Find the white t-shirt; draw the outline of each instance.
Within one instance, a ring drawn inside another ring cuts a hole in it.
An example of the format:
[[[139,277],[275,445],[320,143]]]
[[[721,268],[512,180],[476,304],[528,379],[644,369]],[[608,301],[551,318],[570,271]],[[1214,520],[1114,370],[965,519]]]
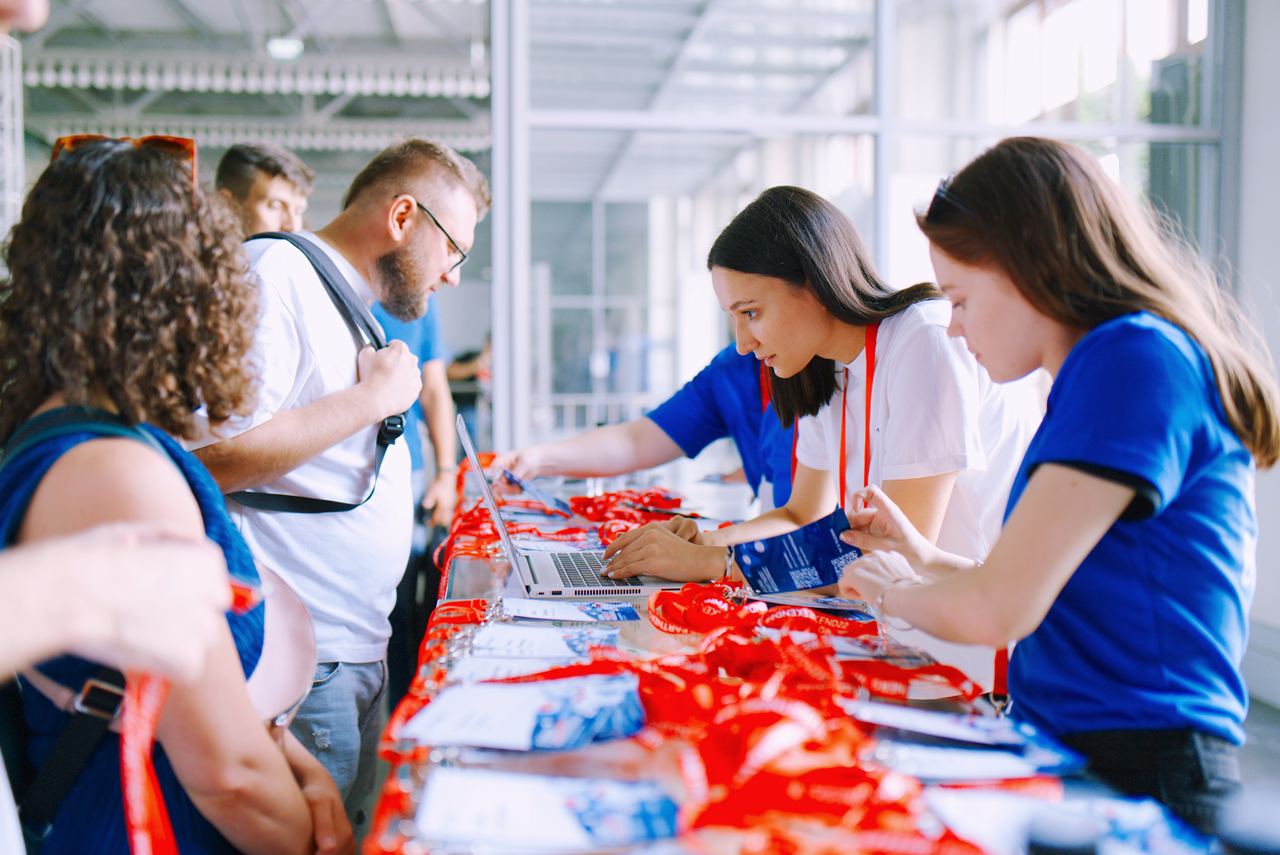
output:
[[[951,304],[940,299],[918,303],[880,323],[872,394],[870,484],[959,472],[937,542],[942,549],[975,559],[984,558],[997,538],[1012,480],[1042,416],[1038,388],[1030,379],[1002,385],[994,383],[967,351],[962,340],[947,336]],[[863,486],[866,358],[864,350],[849,366],[837,364],[837,389],[832,399],[814,416],[801,417],[796,452],[798,462],[810,468],[831,471],[837,484],[842,396],[846,407],[846,486],[850,494]],[[849,384],[848,395],[842,395],[846,366]],[[848,508],[848,495],[840,503]]]
[[[1011,483],[1043,413],[1039,386],[1032,377],[1009,384],[995,384],[968,352],[962,340],[947,336],[951,304],[939,299],[916,304],[880,323],[871,400],[871,455],[868,480],[873,484],[958,472],[937,542],[946,551],[976,559],[984,558],[998,537]],[[846,487],[849,494],[863,487],[866,359],[865,350],[848,366],[837,364],[837,388],[833,397],[816,415],[800,418],[796,455],[799,463],[813,469],[831,471],[834,483],[838,483],[841,400],[846,366],[850,388],[844,397],[846,412]],[[941,661],[957,666],[982,685],[990,687],[992,663],[990,650],[939,641],[919,631],[892,632],[899,640],[925,648]],[[849,508],[849,496],[841,496],[841,505]]]
[[[412,534],[412,499],[408,445],[402,438],[387,449],[373,497],[365,504],[348,512],[316,514],[276,513],[248,509],[228,499],[228,508],[257,560],[278,572],[305,602],[315,625],[319,661],[373,662],[384,659],[396,587],[406,567]],[[304,406],[356,384],[358,350],[349,328],[306,257],[288,242],[259,240],[246,243],[252,274],[261,286],[260,318],[252,358],[261,378],[257,408],[250,418],[233,420],[219,429],[220,438],[230,438],[270,419],[274,413]],[[372,483],[377,424],[346,438],[259,491],[352,502],[365,498]],[[340,253],[311,233],[302,233],[328,255],[359,296],[371,304],[373,290]],[[198,447],[217,440],[211,437],[191,445]]]

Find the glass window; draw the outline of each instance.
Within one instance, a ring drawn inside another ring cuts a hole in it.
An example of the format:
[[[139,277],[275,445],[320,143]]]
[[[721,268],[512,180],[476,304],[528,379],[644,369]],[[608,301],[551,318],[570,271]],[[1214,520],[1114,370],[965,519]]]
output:
[[[874,242],[874,139],[869,135],[815,134],[760,138],[737,134],[584,131],[575,135],[575,150],[611,148],[609,161],[583,159],[583,170],[596,170],[573,185],[594,190],[572,201],[566,184],[548,179],[572,168],[553,147],[562,134],[534,132],[532,162],[548,168],[531,170],[531,296],[528,335],[536,355],[527,365],[532,405],[538,412],[530,425],[552,435],[607,421],[636,417],[671,394],[730,340],[706,270],[706,256],[714,239],[735,214],[765,188],[779,184],[801,185],[824,195],[849,215],[870,247]]]
[[[874,72],[874,0],[738,0],[732,3],[707,3],[696,0],[624,0],[620,2],[566,4],[552,0],[530,0],[530,97],[533,108],[595,110],[657,110],[683,112],[852,114],[870,112]]]
[[[1217,247],[1218,200],[1217,195],[1218,146],[1212,144],[1155,142],[1123,143],[1075,140],[1076,144],[1098,157],[1106,172],[1134,197],[1150,203],[1170,227],[1189,243],[1200,247]],[[898,287],[934,279],[926,242],[915,221],[915,212],[928,205],[940,179],[960,168],[997,139],[920,137],[902,139],[890,178],[889,255],[884,267],[890,282]]]
[[[731,339],[705,270],[707,252],[723,226],[764,188],[784,183],[806,187],[830,200],[853,220],[887,282],[899,287],[934,278],[927,247],[913,214],[929,201],[938,182],[1013,129],[1077,141],[1096,156],[1129,193],[1146,198],[1199,247],[1219,247],[1221,116],[1206,107],[1220,99],[1222,58],[1213,54],[1219,4],[1205,0],[702,0],[530,0],[530,168],[532,288],[529,339],[539,344],[528,371],[536,409],[532,439],[633,416],[669,395]],[[877,53],[893,68],[887,103],[877,103]]]
[[[895,106],[900,116],[923,120],[952,119],[1014,124],[1043,120],[1096,123],[1145,122],[1164,124],[1198,124],[1202,122],[1203,48],[1210,23],[1208,0],[1069,0],[1065,2],[1012,4],[991,0],[914,0],[897,7],[895,54],[896,85]]]

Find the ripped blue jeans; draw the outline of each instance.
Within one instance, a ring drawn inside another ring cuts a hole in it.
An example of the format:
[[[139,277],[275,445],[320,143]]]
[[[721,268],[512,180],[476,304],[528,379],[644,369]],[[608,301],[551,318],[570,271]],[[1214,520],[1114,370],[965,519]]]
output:
[[[386,667],[384,662],[361,663],[323,662],[318,664],[311,690],[291,726],[291,731],[329,772],[343,796],[347,814],[354,827],[358,829],[366,822],[362,810],[368,804],[376,783],[377,745],[384,723],[383,701],[386,689]]]

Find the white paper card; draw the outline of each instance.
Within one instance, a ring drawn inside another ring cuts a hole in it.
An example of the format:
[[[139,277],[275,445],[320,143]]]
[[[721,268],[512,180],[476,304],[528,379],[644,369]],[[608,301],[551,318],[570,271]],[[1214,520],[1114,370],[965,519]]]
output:
[[[462,746],[523,751],[573,749],[594,741],[630,736],[643,725],[643,710],[639,703],[637,679],[631,674],[582,676],[564,679],[513,684],[474,683],[447,687],[403,727],[402,736],[433,746]]]
[[[670,837],[675,833],[675,805],[653,783],[546,777],[485,770],[446,767],[434,769],[428,777],[416,819],[419,834],[427,841],[496,847],[522,852],[583,852]]]
[[[448,683],[469,683],[525,676],[582,660],[572,659],[512,658],[481,656],[471,656],[453,663],[448,669],[447,678]]]
[[[1020,755],[1002,750],[953,748],[883,740],[878,741],[874,756],[876,760],[899,772],[930,781],[983,781],[1026,778],[1038,774],[1039,768]]]
[[[530,598],[505,597],[502,601],[502,610],[508,617],[572,622],[625,621],[639,620],[639,615],[634,606],[625,602],[572,602]]]
[[[481,655],[546,658],[582,658],[588,656],[590,646],[617,646],[618,629],[606,628],[570,628],[514,625],[497,623],[481,626],[472,639],[472,650]]]
[[[869,701],[850,701],[841,703],[845,711],[858,720],[879,726],[968,743],[990,746],[1002,746],[1017,750],[1026,744],[1026,738],[1018,734],[1009,720],[940,712]]]

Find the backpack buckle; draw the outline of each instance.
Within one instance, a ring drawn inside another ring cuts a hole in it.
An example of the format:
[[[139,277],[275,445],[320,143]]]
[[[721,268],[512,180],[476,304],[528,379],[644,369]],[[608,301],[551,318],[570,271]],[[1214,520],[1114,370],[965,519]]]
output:
[[[96,717],[108,721],[114,720],[122,704],[124,693],[123,687],[116,686],[90,677],[86,681],[72,701],[71,707],[76,712]]]
[[[403,435],[405,427],[405,418],[403,413],[389,416],[382,421],[377,438],[379,443],[383,445],[390,445]]]

